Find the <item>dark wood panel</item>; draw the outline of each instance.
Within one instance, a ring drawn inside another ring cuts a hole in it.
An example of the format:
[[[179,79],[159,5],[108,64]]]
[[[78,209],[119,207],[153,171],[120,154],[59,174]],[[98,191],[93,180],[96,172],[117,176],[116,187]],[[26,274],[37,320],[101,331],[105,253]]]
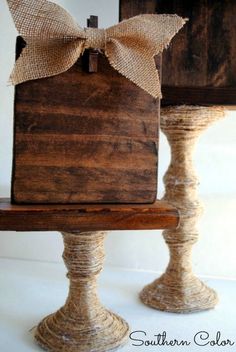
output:
[[[120,20],[123,20],[140,14],[151,13],[149,14],[155,13],[156,9],[156,0],[120,0]]]
[[[20,169],[21,166],[38,166],[77,167],[95,167],[107,169],[111,167],[118,170],[121,169],[142,169],[146,166],[148,170],[150,166],[155,167],[157,161],[152,157],[156,151],[156,143],[152,141],[142,140],[135,140],[115,138],[111,141],[110,137],[100,137],[97,139],[92,136],[87,137],[74,135],[67,135],[53,136],[53,141],[49,142],[51,135],[38,135],[30,134],[28,135],[18,135],[16,158],[16,166]],[[135,159],[138,154],[139,158]],[[113,165],[110,164],[112,160]]]
[[[187,1],[165,0],[156,0],[157,5],[156,9],[158,13],[176,13],[183,17],[188,17],[189,21],[176,37],[174,38],[170,47],[163,55],[163,75],[164,97],[163,104],[174,104],[183,102],[197,104],[236,104],[236,27],[235,23],[236,13],[236,2],[232,0],[220,1],[222,0],[201,0]],[[176,87],[176,92],[172,89]]]
[[[179,216],[178,212],[174,207],[163,201],[158,201],[153,204],[147,205],[134,205],[130,204],[124,205],[84,205],[78,204],[62,205],[12,205],[9,199],[0,199],[0,231],[65,231],[120,230],[147,230],[173,228],[177,228],[179,221]]]
[[[176,13],[181,16],[189,18],[189,21],[173,40],[170,46],[163,54],[162,74],[163,105],[187,103],[188,104],[236,104],[236,27],[235,23],[236,13],[236,4],[235,0],[195,0],[191,1],[187,0],[182,1],[174,0],[120,0],[120,15],[121,19],[127,18],[142,13]]]
[[[139,170],[139,177],[133,184],[129,181],[137,176],[137,169],[132,170],[122,169],[108,169],[95,167],[93,168],[72,166],[62,168],[49,166],[48,168],[36,166],[22,168],[19,172],[18,189],[17,197],[21,198],[24,197],[24,202],[30,203],[34,202],[47,203],[49,200],[52,204],[56,193],[58,202],[75,203],[78,197],[78,190],[81,198],[86,202],[94,202],[94,194],[96,194],[97,199],[102,200],[112,199],[112,202],[125,202],[128,197],[134,204],[138,196],[148,201],[153,195],[153,190],[152,186],[149,182],[150,177],[155,177],[156,173],[150,175],[149,169]],[[32,179],[35,175],[36,182],[31,182],[31,190],[27,191],[28,187],[27,184],[28,180],[27,176],[30,172]],[[144,185],[145,183],[145,194],[143,194]],[[63,189],[61,186],[63,183]],[[65,197],[66,193],[67,199]]]
[[[224,105],[232,105],[234,101],[236,102],[236,88],[230,87],[221,88],[215,87],[217,88],[209,87],[198,88],[192,87],[169,87],[163,86],[162,89],[163,97],[162,102],[162,106],[171,105],[189,104],[202,105],[216,105],[220,104]]]
[[[114,70],[103,55],[99,54],[98,59],[98,72],[91,74],[84,70],[83,59],[79,59],[77,63],[67,72],[53,77],[24,83],[16,87],[15,102],[14,137],[14,159],[12,185],[12,201],[19,203],[82,203],[114,203],[151,203],[155,201],[157,192],[157,175],[159,124],[159,102]]]
[[[96,110],[96,116],[93,111],[87,110],[83,116],[81,113],[79,124],[78,122],[78,118],[75,114],[77,109],[68,108],[64,108],[65,112],[59,105],[57,107],[47,108],[47,118],[45,118],[45,114],[39,106],[35,105],[34,107],[35,113],[32,113],[31,108],[28,104],[22,104],[19,108],[18,114],[19,120],[23,122],[20,124],[16,122],[16,133],[23,133],[28,127],[28,133],[37,135],[47,131],[47,134],[67,135],[67,134],[84,136],[85,137],[90,135],[92,129],[94,134],[98,135],[120,136],[120,135],[129,137],[132,136],[137,137],[138,135],[143,136],[144,129],[146,130],[148,135],[155,138],[157,134],[157,125],[155,120],[146,118],[144,121],[145,114],[144,116],[141,115],[145,112],[145,108],[140,114],[134,114],[134,112],[130,112],[128,118],[125,113],[118,118],[112,120],[109,116],[104,116],[101,111]],[[37,123],[29,125],[37,112]],[[58,119],[58,115],[60,115],[60,126],[56,123]],[[22,113],[19,109],[22,108]]]

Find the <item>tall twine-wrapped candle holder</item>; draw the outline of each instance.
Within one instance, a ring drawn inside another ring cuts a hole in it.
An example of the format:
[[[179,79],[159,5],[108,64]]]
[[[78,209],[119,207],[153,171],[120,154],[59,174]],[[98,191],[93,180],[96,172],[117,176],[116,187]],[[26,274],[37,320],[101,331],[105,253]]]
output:
[[[109,311],[101,305],[97,293],[97,279],[98,275],[102,269],[104,256],[104,232],[85,232],[83,233],[63,233],[64,242],[65,248],[63,256],[66,265],[68,269],[68,276],[70,283],[69,296],[64,306],[54,314],[47,316],[38,326],[35,335],[36,342],[45,350],[55,352],[100,352],[113,350],[125,344],[128,337],[129,328],[127,323],[123,319]]]
[[[171,106],[162,109],[161,122],[161,127],[169,142],[171,149],[171,162],[167,172],[164,177],[166,190],[164,199],[172,203],[180,211],[180,225],[178,229],[174,230],[165,230],[163,234],[170,251],[170,261],[166,271],[162,276],[144,288],[140,295],[142,302],[147,305],[160,310],[179,313],[183,313],[206,310],[215,307],[218,300],[216,292],[207,286],[193,274],[191,258],[192,246],[197,242],[198,236],[198,232],[196,226],[203,209],[202,205],[198,198],[197,190],[199,182],[194,170],[193,159],[193,153],[196,142],[201,133],[212,123],[224,117],[225,113],[223,107],[210,107],[188,106]]]

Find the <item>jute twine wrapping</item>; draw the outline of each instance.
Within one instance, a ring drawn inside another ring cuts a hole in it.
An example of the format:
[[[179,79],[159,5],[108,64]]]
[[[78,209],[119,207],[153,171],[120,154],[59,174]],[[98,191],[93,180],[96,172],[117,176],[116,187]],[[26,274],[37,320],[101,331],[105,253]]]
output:
[[[10,81],[15,84],[35,79],[52,76],[67,71],[77,60],[86,48],[101,49],[107,57],[112,67],[141,88],[156,98],[161,96],[161,91],[158,73],[155,66],[154,56],[162,52],[174,36],[182,27],[186,21],[177,15],[140,15],[129,19],[107,29],[84,29],[79,26],[68,12],[58,5],[46,0],[7,0],[16,28],[27,44],[16,64]]]
[[[97,295],[97,277],[103,267],[104,249],[103,245],[105,232],[87,232],[85,233],[63,233],[65,248],[63,258],[68,269],[68,277],[70,281],[69,295],[65,304],[60,310],[44,319],[38,326],[35,336],[36,342],[47,351],[58,352],[99,352],[112,350],[124,345],[128,337],[129,328],[127,323],[123,319],[104,308],[101,304]]]
[[[201,133],[212,123],[224,117],[224,109],[220,107],[174,106],[163,108],[161,114],[161,127],[169,142],[172,154],[170,166],[164,178],[166,190],[164,199],[177,207],[180,212],[180,227],[176,230],[166,230],[163,234],[170,251],[170,261],[166,271],[160,278],[144,288],[140,295],[142,301],[149,306],[161,310],[180,313],[184,313],[203,310],[213,308],[218,301],[216,293],[202,282],[193,274],[192,269],[191,253],[193,244],[197,242],[198,236],[196,225],[203,209],[202,205],[198,198],[197,190],[198,186],[198,179],[194,170],[193,159],[193,153],[196,142]]]

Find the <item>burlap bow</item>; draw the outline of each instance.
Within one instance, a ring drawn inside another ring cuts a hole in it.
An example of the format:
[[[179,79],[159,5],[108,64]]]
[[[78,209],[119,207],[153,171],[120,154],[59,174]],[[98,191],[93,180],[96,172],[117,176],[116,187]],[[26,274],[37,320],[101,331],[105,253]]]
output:
[[[47,77],[59,74],[68,70],[82,54],[86,48],[101,49],[107,57],[112,67],[154,97],[161,97],[160,83],[154,60],[154,56],[160,53],[167,45],[184,24],[185,20],[176,15],[140,15],[129,19],[107,29],[82,29],[75,21],[68,12],[54,3],[44,0],[7,0],[14,21],[18,31],[27,44],[16,64],[10,78],[11,82],[15,85],[25,81]]]

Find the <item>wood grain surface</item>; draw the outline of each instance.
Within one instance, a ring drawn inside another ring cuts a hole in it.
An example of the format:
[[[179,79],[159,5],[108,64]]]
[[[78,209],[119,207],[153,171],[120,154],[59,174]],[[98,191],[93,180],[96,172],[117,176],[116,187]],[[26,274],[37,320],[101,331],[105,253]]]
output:
[[[120,0],[120,20],[129,19],[127,18],[141,14],[148,14],[148,13],[152,14],[156,12],[156,0]]]
[[[151,203],[155,201],[157,192],[157,176],[159,117],[159,102],[114,70],[103,55],[99,54],[98,59],[98,73],[89,74],[85,71],[81,59],[67,72],[53,77],[27,82],[17,86],[15,96],[14,141],[14,155],[12,185],[12,201],[18,203]]]
[[[163,92],[162,105],[181,104],[236,104],[236,47],[235,43],[236,39],[236,0],[200,0],[188,1],[166,0],[120,0],[120,15],[121,19],[142,13],[175,13],[185,18],[189,18],[188,23],[184,27],[176,36],[168,49],[164,51],[162,68],[163,72],[162,78]]]
[[[157,9],[158,13],[176,13],[189,19],[188,23],[179,34],[173,40],[170,50],[166,51],[164,57],[166,63],[163,68],[163,84],[173,86],[182,86],[199,87],[210,86],[215,87],[236,86],[236,48],[235,44],[236,36],[236,27],[235,23],[236,13],[236,2],[233,0],[220,1],[216,0],[180,1],[175,1],[157,0]]]
[[[11,204],[10,199],[0,199],[0,231],[71,231],[128,230],[147,230],[173,228],[177,228],[179,221],[179,216],[178,212],[174,207],[163,201],[156,201],[154,204],[138,205],[129,204],[125,205],[97,205],[73,204],[43,205],[39,204],[35,205],[22,205]]]

